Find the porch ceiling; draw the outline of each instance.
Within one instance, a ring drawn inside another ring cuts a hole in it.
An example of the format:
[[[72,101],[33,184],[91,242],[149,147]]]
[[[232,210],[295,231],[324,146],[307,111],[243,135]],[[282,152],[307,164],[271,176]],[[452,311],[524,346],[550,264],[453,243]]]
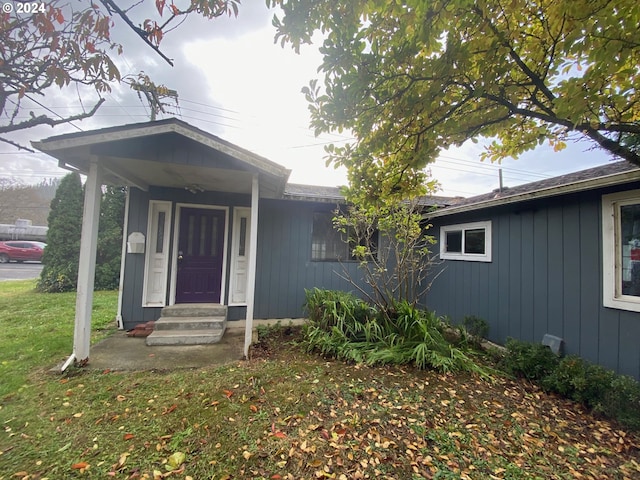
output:
[[[97,159],[103,169],[103,183],[132,186],[145,190],[152,186],[238,193],[250,193],[253,174],[258,174],[260,185],[260,196],[278,198],[282,196],[290,171],[278,164],[223,140],[177,119],[156,121],[51,137],[38,142],[33,142],[33,147],[58,159],[60,166],[86,174],[92,158]]]

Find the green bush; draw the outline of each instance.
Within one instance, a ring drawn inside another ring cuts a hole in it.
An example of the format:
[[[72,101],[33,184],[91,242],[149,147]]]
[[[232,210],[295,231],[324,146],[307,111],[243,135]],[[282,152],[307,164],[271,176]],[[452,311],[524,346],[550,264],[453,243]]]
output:
[[[466,315],[463,320],[463,325],[467,332],[474,337],[478,339],[486,338],[488,334],[489,330],[489,326],[486,320],[473,315]]]
[[[607,417],[615,419],[629,428],[640,429],[640,383],[631,377],[619,375],[603,366],[591,363],[575,355],[571,355],[560,359],[546,346],[509,339],[506,344],[507,352],[498,362],[499,366],[509,373],[537,381],[543,388],[578,402]]]
[[[309,290],[305,289],[305,300],[304,307],[308,313],[309,320],[326,332],[339,323],[365,323],[371,318],[376,316],[377,312],[365,302],[349,292],[314,288]]]
[[[555,392],[593,408],[601,405],[607,392],[611,389],[611,385],[616,376],[614,372],[599,365],[593,364],[577,356],[572,355],[562,359],[554,370],[541,380],[541,384],[544,388]]]
[[[616,375],[611,382],[610,387],[605,393],[601,404],[595,407],[595,410],[602,413],[607,416],[616,419],[624,425],[633,429],[640,430],[640,383],[632,377],[620,375]]]
[[[559,363],[559,357],[555,354],[547,346],[516,340],[510,337],[505,344],[507,352],[500,362],[500,367],[507,372],[513,375],[520,376],[534,381],[538,381],[550,374],[556,369]]]
[[[394,303],[391,315],[382,315],[366,303],[350,294],[339,292],[314,289],[307,290],[305,306],[309,314],[310,323],[305,327],[305,342],[309,350],[316,350],[325,355],[348,361],[371,364],[414,364],[420,369],[432,368],[442,372],[459,371],[471,371],[486,375],[488,374],[472,360],[470,351],[452,345],[443,335],[446,325],[432,312],[419,310],[406,301]]]

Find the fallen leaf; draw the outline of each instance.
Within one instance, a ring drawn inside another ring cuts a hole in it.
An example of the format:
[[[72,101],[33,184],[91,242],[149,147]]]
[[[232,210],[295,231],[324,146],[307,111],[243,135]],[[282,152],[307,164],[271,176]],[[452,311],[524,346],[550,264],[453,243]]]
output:
[[[178,470],[180,466],[185,462],[186,456],[183,452],[175,452],[169,457],[165,468],[170,471]]]

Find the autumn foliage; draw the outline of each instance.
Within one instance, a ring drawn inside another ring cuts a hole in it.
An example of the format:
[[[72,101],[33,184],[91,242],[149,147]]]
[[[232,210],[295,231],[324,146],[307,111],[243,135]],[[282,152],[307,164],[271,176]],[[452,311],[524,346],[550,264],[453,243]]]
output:
[[[193,13],[211,19],[224,14],[237,15],[239,0],[192,0],[180,8],[173,0],[155,0],[157,19],[130,20],[134,7],[138,7],[146,1],[137,2],[123,10],[112,0],[77,1],[51,0],[45,2],[6,2],[0,16],[0,115],[0,140],[20,148],[29,149],[8,138],[7,134],[40,125],[53,126],[87,118],[93,115],[105,100],[103,95],[111,91],[111,84],[124,80],[114,59],[123,52],[123,46],[111,35],[116,22],[121,22],[133,29],[142,41],[164,58],[158,46],[168,30],[173,30],[180,19]],[[76,114],[56,115],[46,103],[45,94],[53,87],[75,87],[74,93],[82,106]],[[44,111],[36,115],[33,110]]]

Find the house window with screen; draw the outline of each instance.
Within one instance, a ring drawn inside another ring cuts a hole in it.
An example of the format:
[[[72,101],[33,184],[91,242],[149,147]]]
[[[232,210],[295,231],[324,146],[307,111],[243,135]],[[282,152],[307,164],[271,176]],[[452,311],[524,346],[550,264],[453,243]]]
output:
[[[447,260],[455,260],[491,262],[491,221],[484,221],[482,222],[477,222],[444,226],[440,228],[440,258]]]
[[[363,246],[363,241],[357,242],[352,233],[347,234],[339,231],[334,228],[333,222],[334,212],[316,212],[313,216],[313,229],[312,234],[311,257],[311,261],[354,261],[358,260],[352,256],[353,247],[358,243]],[[375,232],[374,237],[369,239],[370,251],[376,254],[378,242],[378,232]]]
[[[602,196],[603,222],[603,302],[604,306],[633,311],[640,311],[640,190],[630,191]]]

